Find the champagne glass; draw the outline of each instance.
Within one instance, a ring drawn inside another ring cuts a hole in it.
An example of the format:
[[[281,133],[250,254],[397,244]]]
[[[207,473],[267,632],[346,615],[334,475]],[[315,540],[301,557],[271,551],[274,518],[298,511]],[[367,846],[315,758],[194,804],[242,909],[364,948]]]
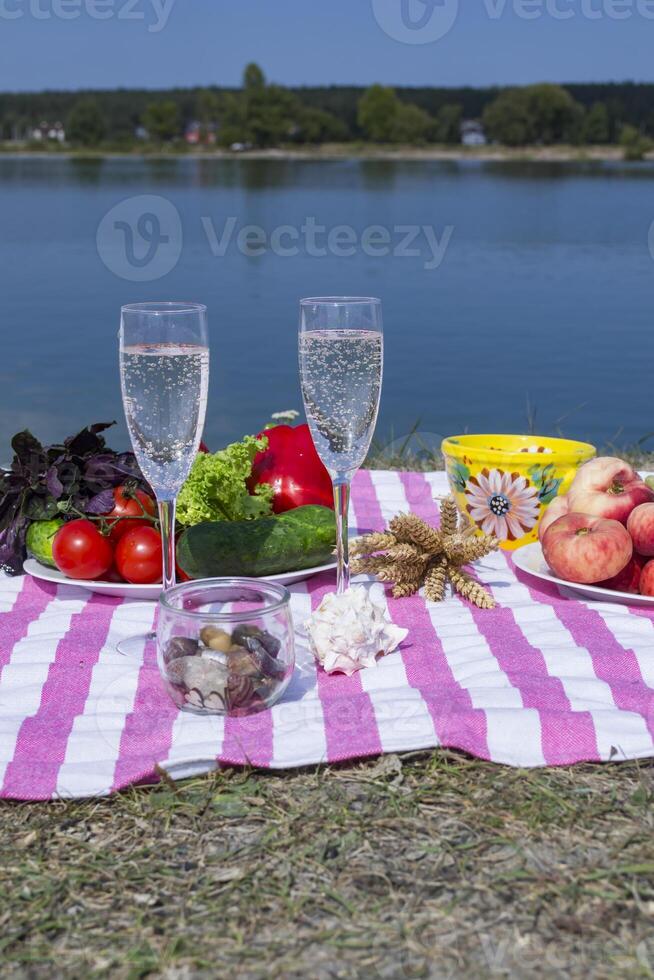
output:
[[[332,478],[337,526],[337,593],[341,593],[349,589],[348,515],[351,480],[367,455],[377,420],[383,374],[383,333],[381,300],[374,298],[344,297],[304,298],[300,304],[299,357],[301,387],[306,415],[316,449]]]
[[[153,302],[122,306],[120,330],[120,374],[124,411],[134,452],[142,472],[156,495],[161,529],[163,554],[163,587],[166,592],[175,585],[175,524],[176,498],[189,473],[199,449],[206,413],[209,373],[209,351],[206,307],[195,303]]]

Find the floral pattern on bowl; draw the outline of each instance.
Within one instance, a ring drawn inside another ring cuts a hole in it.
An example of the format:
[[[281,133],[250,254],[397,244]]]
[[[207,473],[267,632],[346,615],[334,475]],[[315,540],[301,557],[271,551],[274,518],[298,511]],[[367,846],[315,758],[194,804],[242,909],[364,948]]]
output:
[[[514,541],[530,531],[537,524],[540,508],[538,497],[538,488],[530,483],[528,479],[515,473],[510,474],[498,469],[490,470],[484,469],[476,476],[471,476],[466,486],[467,510],[471,518],[481,530],[502,540]]]
[[[460,511],[476,524],[480,531],[497,536],[503,548],[514,549],[537,539],[538,525],[546,508],[557,495],[567,492],[578,467],[596,454],[595,448],[589,444],[568,440],[536,436],[483,435],[479,436],[461,436],[444,440],[442,448],[451,489]]]

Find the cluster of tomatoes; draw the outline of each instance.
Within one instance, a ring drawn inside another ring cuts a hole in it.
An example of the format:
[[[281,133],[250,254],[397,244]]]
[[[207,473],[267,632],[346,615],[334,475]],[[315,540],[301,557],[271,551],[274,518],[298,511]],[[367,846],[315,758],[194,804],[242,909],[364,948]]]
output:
[[[162,547],[160,534],[154,522],[157,507],[153,498],[143,491],[126,486],[114,488],[114,508],[99,520],[77,519],[63,525],[53,538],[52,557],[58,569],[71,578],[89,580],[99,579],[136,584],[160,583],[162,575]]]

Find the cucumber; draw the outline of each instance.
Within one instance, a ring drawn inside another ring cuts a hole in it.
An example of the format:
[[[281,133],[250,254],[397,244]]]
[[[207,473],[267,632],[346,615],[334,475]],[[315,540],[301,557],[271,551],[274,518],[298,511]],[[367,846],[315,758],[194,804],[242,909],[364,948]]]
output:
[[[198,524],[185,530],[177,543],[177,564],[191,579],[231,576],[260,577],[305,569],[330,562],[336,539],[334,510],[316,505],[306,505],[276,516],[248,521],[229,522],[223,521]]]
[[[36,521],[29,525],[26,537],[26,547],[28,554],[47,567],[56,568],[52,553],[53,541],[57,531],[65,522],[59,518],[45,521]]]

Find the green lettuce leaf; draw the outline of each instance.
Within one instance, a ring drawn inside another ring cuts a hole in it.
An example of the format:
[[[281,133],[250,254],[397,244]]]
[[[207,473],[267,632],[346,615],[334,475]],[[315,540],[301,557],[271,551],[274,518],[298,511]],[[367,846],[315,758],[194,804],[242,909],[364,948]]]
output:
[[[177,519],[181,525],[191,526],[202,522],[226,520],[234,521],[247,520],[268,516],[272,513],[273,487],[263,484],[257,487],[254,495],[250,495],[245,483],[251,474],[253,461],[257,453],[267,448],[267,439],[246,436],[242,442],[232,444],[215,454],[199,453],[188,478],[179,495],[177,505]]]

